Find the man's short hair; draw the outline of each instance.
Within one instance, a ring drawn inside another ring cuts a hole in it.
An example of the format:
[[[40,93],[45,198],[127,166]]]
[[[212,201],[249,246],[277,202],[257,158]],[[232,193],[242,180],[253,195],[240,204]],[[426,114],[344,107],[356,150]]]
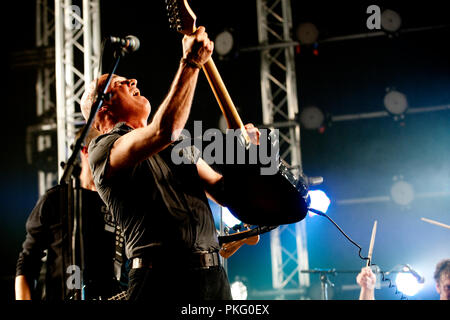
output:
[[[98,92],[97,83],[98,79],[94,79],[89,85],[88,89],[86,89],[82,96],[80,104],[82,114],[86,121],[87,120],[88,120],[90,113],[92,105],[94,104],[97,98]]]
[[[450,278],[450,259],[442,259],[436,266],[436,268],[434,274],[434,278],[437,284],[438,283],[439,283],[442,276],[443,275],[449,276]]]
[[[103,91],[108,74],[104,74],[98,78],[94,79],[89,85],[88,89],[83,93],[80,104],[82,114],[86,121],[88,120],[91,110],[92,106],[96,101],[99,92]],[[118,75],[113,74],[112,79]]]

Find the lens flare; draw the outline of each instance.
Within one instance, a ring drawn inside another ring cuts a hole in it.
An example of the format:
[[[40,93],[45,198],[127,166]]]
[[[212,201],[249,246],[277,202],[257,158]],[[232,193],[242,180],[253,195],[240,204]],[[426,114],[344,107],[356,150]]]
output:
[[[327,211],[331,202],[326,193],[321,190],[309,190],[308,194],[310,198],[310,203],[309,207],[313,209],[315,209],[324,213]],[[309,215],[312,216],[317,215],[309,210]]]

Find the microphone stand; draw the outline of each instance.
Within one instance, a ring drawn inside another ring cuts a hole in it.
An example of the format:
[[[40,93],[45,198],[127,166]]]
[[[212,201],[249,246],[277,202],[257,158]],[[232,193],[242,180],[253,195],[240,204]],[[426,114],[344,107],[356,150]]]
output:
[[[114,53],[115,60],[106,80],[105,86],[102,93],[99,93],[96,101],[93,105],[88,119],[79,137],[76,141],[74,145],[73,151],[67,162],[64,166],[64,171],[59,183],[62,185],[67,185],[68,198],[67,205],[69,217],[73,207],[73,217],[72,240],[71,251],[72,249],[72,265],[79,266],[81,271],[80,287],[76,288],[72,298],[76,300],[86,300],[84,279],[83,275],[85,270],[85,258],[83,234],[82,214],[83,210],[81,192],[82,191],[79,177],[80,175],[80,170],[76,170],[77,165],[76,163],[77,157],[82,147],[82,145],[91,127],[97,113],[103,104],[113,75],[117,68],[121,58],[125,55],[126,51],[119,47],[117,47]]]
[[[328,279],[328,275],[332,275],[335,276],[336,274],[336,270],[334,269],[314,269],[312,270],[301,270],[302,273],[316,273],[320,275],[321,285],[321,296],[322,300],[328,300],[328,287],[329,285],[333,287],[334,287],[334,284]]]

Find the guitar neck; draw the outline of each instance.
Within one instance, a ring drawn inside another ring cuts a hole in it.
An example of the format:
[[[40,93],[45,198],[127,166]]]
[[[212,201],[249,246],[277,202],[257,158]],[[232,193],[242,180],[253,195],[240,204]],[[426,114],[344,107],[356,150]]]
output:
[[[243,123],[219,73],[211,57],[203,66],[203,70],[224,116],[230,129],[240,129],[241,133],[247,144],[250,144],[250,139],[246,131]],[[196,16],[190,7],[187,0],[166,0],[167,8],[169,19],[170,27],[185,35],[191,35],[196,32]]]
[[[123,291],[118,294],[112,297],[108,298],[108,300],[125,300],[127,296],[127,291]]]
[[[222,112],[227,122],[228,128],[233,129],[240,129],[246,141],[249,142],[250,140],[243,123],[231,98],[222,79],[214,62],[211,57],[203,66],[203,70],[217,101]]]

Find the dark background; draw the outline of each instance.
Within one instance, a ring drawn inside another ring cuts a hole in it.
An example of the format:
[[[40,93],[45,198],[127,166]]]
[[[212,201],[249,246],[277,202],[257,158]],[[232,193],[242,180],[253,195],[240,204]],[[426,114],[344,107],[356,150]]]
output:
[[[436,262],[450,255],[450,231],[421,221],[422,216],[449,224],[450,197],[416,198],[408,207],[402,207],[391,201],[356,205],[338,205],[339,200],[380,196],[388,196],[394,177],[401,176],[412,185],[416,193],[450,191],[449,137],[450,110],[407,115],[402,122],[389,117],[332,123],[321,131],[302,130],[301,144],[304,172],[311,176],[324,176],[324,183],[320,187],[327,192],[332,202],[328,214],[363,248],[362,255],[367,253],[373,221],[378,220],[373,262],[387,271],[399,264],[409,263],[426,277],[425,287],[413,299],[437,299],[432,276]],[[311,49],[303,45],[296,57],[299,105],[301,109],[310,105],[318,106],[330,116],[379,111],[384,110],[383,99],[387,88],[395,88],[406,95],[411,108],[450,104],[449,27],[441,29],[403,33],[390,37],[386,36],[319,44],[318,55],[311,54]],[[15,264],[25,233],[24,224],[37,199],[37,168],[26,163],[25,136],[27,126],[36,123],[35,91],[36,73],[33,69],[13,68],[8,61],[3,79],[4,140],[1,161],[0,195],[1,297],[12,301]],[[101,1],[101,36],[135,34],[141,41],[141,49],[122,62],[117,73],[137,79],[142,94],[148,97],[155,111],[167,92],[181,56],[181,36],[168,29],[164,1]],[[353,2],[330,3],[323,1],[311,2],[292,0],[294,30],[300,22],[313,22],[320,31],[319,39],[369,32],[366,27],[367,5],[374,4],[394,10],[402,16],[402,29],[450,24],[444,2],[429,1],[425,3]],[[216,64],[245,123],[261,124],[260,61],[258,52],[237,52],[233,58],[224,61],[215,56]],[[191,5],[198,17],[198,25],[204,25],[212,39],[225,28],[232,28],[237,35],[239,49],[257,45],[256,1],[220,1],[192,0]],[[348,242],[329,221],[316,216],[306,218],[310,270],[316,268],[358,271],[365,263],[358,258],[358,249]],[[271,289],[271,270],[269,234],[264,234],[257,246],[243,246],[228,262],[229,278],[243,278],[250,292]],[[35,1],[26,1],[19,4],[9,3],[4,11],[6,17],[2,26],[4,47],[8,53],[34,48],[35,40]],[[201,75],[190,120],[203,120],[203,128],[218,127],[220,112],[205,78]],[[356,273],[341,273],[331,279],[336,285],[330,292],[332,299],[357,299],[359,290],[342,290],[342,285],[355,285]],[[392,287],[375,291],[377,299],[400,299]],[[305,298],[320,299],[318,276],[313,275],[311,288]],[[111,51],[106,51],[102,70],[107,70],[111,61]]]

